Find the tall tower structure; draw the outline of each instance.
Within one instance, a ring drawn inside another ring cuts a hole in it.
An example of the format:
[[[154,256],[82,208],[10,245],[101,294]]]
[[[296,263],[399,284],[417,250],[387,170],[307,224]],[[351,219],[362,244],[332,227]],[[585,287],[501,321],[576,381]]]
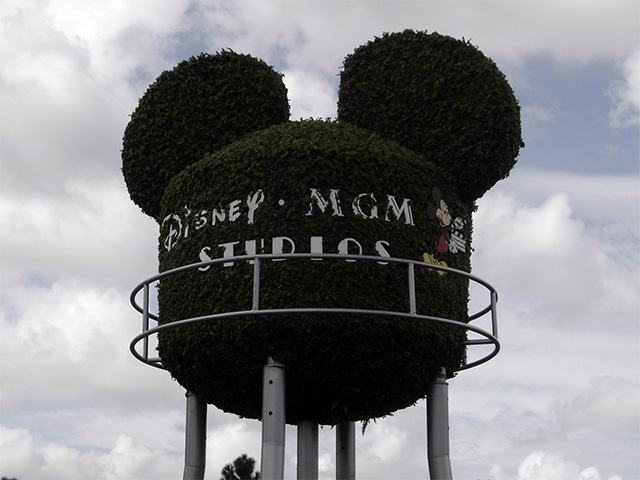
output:
[[[360,47],[345,59],[340,83],[337,121],[289,121],[289,106],[281,76],[259,59],[229,51],[193,57],[160,76],[142,98],[124,134],[123,171],[132,200],[159,223],[159,274],[142,283],[132,294],[132,303],[143,315],[143,332],[132,341],[131,350],[142,361],[166,369],[189,392],[186,478],[201,478],[204,473],[202,420],[208,403],[230,413],[263,421],[262,479],[282,478],[285,422],[298,426],[298,478],[317,478],[317,425],[337,425],[337,478],[355,478],[354,421],[376,419],[427,398],[430,477],[449,478],[447,380],[460,371],[490,360],[498,351],[495,289],[471,273],[472,214],[476,199],[509,173],[522,146],[519,107],[513,92],[497,66],[470,43],[438,34],[409,31],[384,35]],[[470,281],[487,289],[487,307],[470,314],[467,307]],[[158,312],[149,311],[150,287],[158,281]],[[467,350],[474,345],[491,345],[480,357],[468,361]],[[158,334],[158,358],[149,356],[148,337]],[[488,315],[490,331],[477,327],[472,321]]]

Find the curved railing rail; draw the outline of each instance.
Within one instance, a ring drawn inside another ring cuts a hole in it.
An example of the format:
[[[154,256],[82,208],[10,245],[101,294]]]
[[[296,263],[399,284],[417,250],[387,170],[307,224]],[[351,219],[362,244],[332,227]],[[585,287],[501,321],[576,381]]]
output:
[[[473,362],[466,362],[457,370],[465,370],[487,362],[498,354],[500,347],[497,330],[497,292],[490,284],[475,276],[453,268],[412,260],[384,257],[384,263],[404,264],[407,268],[407,289],[409,300],[409,311],[405,312],[367,309],[341,308],[306,308],[260,309],[260,266],[262,261],[282,259],[308,260],[329,259],[374,262],[381,262],[381,257],[376,256],[337,254],[303,253],[299,254],[257,254],[222,258],[187,265],[160,273],[139,284],[132,292],[130,298],[131,304],[142,316],[142,332],[130,342],[130,351],[139,360],[149,365],[163,369],[161,358],[149,357],[149,337],[162,331],[194,323],[207,322],[225,318],[248,316],[273,316],[299,314],[345,314],[375,317],[393,317],[435,322],[456,326],[478,334],[482,338],[468,339],[463,342],[467,347],[486,345],[494,347],[491,351]],[[225,312],[175,321],[150,328],[150,321],[158,322],[159,316],[149,310],[151,286],[166,277],[205,267],[245,261],[253,262],[253,289],[251,309],[246,310]],[[484,287],[489,295],[489,305],[468,316],[468,323],[439,317],[417,314],[415,274],[416,267],[445,272],[466,278],[471,282]],[[490,332],[469,323],[490,314]],[[142,291],[142,305],[136,300]],[[138,351],[137,344],[142,341],[142,352]]]

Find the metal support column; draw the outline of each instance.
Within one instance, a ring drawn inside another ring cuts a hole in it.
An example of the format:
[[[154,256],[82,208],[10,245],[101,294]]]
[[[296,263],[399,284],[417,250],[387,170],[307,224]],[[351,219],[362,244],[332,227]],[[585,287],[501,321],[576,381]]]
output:
[[[207,404],[202,398],[187,391],[186,398],[186,424],[185,447],[185,465],[183,477],[184,480],[203,480],[204,478],[206,459],[206,441],[207,419]]]
[[[262,433],[261,472],[261,480],[283,480],[284,472],[285,444],[285,425],[286,421],[285,410],[285,373],[284,366],[275,362],[269,357],[263,371]]]
[[[446,371],[443,367],[439,376],[431,382],[428,389],[427,402],[427,439],[428,461],[430,476],[431,480],[452,480],[452,475],[449,452],[448,389],[448,384],[446,381]]]
[[[298,422],[297,433],[297,480],[318,480],[319,469],[318,468],[319,443],[318,438],[318,423],[310,420],[306,420]]]
[[[355,480],[356,476],[356,457],[355,434],[355,422],[342,422],[337,424],[336,431],[336,480]]]

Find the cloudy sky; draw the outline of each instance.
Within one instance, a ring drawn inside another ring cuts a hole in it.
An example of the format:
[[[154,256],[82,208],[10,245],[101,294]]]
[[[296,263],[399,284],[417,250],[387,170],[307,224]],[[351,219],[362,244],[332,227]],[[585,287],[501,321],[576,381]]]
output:
[[[370,1],[0,0],[1,169],[0,174],[0,366],[1,372],[0,475],[28,479],[174,479],[182,476],[184,439],[184,391],[167,373],[141,364],[128,353],[128,343],[139,331],[139,319],[127,301],[133,287],[157,271],[157,226],[130,201],[120,173],[121,138],[128,119],[145,89],[160,73],[192,55],[229,48],[261,58],[284,74],[294,118],[335,117],[338,75],[345,56],[378,34],[410,28],[468,38],[503,69],[521,104],[525,145],[515,170],[481,199],[475,217],[473,269],[498,289],[502,352],[490,363],[462,373],[450,382],[451,457],[454,477],[473,480],[637,480],[640,476],[640,346],[639,342],[640,290],[640,2],[631,1]],[[427,479],[424,401],[357,433],[359,479]],[[217,479],[222,466],[243,452],[260,458],[260,424],[209,408],[207,478]],[[321,478],[334,477],[334,430],[320,431]],[[295,478],[295,429],[288,431],[286,478]]]

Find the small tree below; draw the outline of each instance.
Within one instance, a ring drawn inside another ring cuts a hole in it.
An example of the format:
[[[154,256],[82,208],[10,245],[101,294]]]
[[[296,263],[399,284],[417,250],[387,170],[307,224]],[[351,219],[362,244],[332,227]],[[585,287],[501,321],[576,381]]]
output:
[[[231,463],[225,465],[221,471],[222,476],[220,480],[257,480],[261,477],[259,472],[254,472],[256,461],[251,457],[245,454],[242,454]]]

